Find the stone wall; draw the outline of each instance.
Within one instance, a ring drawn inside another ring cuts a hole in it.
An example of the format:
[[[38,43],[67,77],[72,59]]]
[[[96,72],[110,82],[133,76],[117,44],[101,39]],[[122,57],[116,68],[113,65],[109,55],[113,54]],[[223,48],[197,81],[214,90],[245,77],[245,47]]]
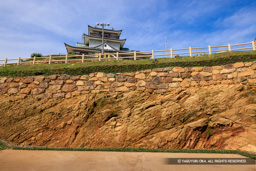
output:
[[[91,93],[100,93],[104,92],[111,93],[116,92],[139,91],[145,91],[149,93],[165,93],[180,88],[185,88],[199,86],[206,86],[220,84],[233,84],[256,85],[256,61],[254,62],[242,62],[223,66],[205,67],[188,67],[184,68],[178,67],[172,67],[151,69],[134,73],[125,73],[107,74],[99,72],[81,76],[56,75],[46,76],[37,76],[20,78],[4,77],[0,77],[0,94],[11,95],[24,98],[28,95],[32,95],[39,98],[45,97],[56,98],[70,98],[74,96]]]

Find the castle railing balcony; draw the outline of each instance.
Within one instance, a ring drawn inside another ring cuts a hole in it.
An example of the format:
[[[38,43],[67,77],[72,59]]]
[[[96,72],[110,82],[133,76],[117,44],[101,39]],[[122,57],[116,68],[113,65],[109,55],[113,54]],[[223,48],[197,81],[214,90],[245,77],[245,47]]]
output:
[[[115,39],[119,39],[119,37],[115,35],[110,35],[106,34],[105,36],[104,34],[104,38]],[[95,37],[103,38],[102,37],[102,35],[100,34],[95,33],[91,33],[90,36]]]
[[[101,39],[102,35],[101,34],[93,33],[91,33],[90,36],[95,37],[100,37]]]

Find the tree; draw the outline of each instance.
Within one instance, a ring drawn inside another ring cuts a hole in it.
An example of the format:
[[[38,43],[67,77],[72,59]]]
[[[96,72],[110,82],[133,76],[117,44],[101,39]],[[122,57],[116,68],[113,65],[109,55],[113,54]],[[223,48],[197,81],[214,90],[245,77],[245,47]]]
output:
[[[32,53],[31,56],[32,59],[34,56],[37,57],[42,57],[42,54],[40,53]]]

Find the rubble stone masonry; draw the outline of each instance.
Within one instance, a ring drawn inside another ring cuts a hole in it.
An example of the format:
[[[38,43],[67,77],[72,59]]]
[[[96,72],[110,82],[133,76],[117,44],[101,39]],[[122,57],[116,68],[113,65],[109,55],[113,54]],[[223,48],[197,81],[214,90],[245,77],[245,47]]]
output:
[[[51,98],[69,98],[80,95],[91,93],[101,93],[105,92],[110,93],[117,92],[140,91],[144,91],[155,94],[161,93],[161,94],[175,90],[178,88],[199,87],[220,84],[233,84],[256,85],[256,61],[254,62],[241,62],[233,64],[229,64],[224,66],[202,67],[188,67],[184,68],[178,67],[171,67],[150,69],[133,73],[108,73],[108,74],[99,72],[81,76],[58,75],[44,76],[20,77],[13,78],[11,77],[0,77],[0,94],[8,95],[13,95],[19,98],[24,98],[29,95],[35,96],[37,98],[42,98],[46,97]]]

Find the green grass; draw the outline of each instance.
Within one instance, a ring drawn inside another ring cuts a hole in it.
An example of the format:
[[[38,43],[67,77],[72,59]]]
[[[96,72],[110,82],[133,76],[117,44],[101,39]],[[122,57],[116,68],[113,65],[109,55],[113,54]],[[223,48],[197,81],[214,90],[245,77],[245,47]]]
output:
[[[54,74],[61,75],[59,74],[78,75],[83,75],[95,72],[115,73],[120,72],[132,72],[149,69],[158,68],[170,67],[177,66],[184,67],[205,66],[209,66],[224,65],[237,62],[254,61],[256,60],[256,51],[242,51],[238,52],[232,52],[220,53],[209,55],[205,55],[189,57],[169,58],[157,58],[158,63],[153,63],[153,59],[138,60],[134,61],[134,60],[107,61],[103,61],[80,63],[56,64],[45,64],[27,65],[0,67],[0,76],[21,76],[46,75],[50,75]]]
[[[172,149],[174,150],[166,149],[153,149],[135,148],[58,148],[40,147],[13,147],[13,149],[18,150],[40,150],[59,151],[105,151],[124,152],[155,152],[174,153],[209,153],[228,154],[237,154],[254,159],[256,159],[256,154],[253,154],[245,152],[234,150],[219,150],[201,149],[197,150],[191,149]]]
[[[2,150],[10,148],[10,147],[5,144],[4,143],[0,141],[0,150]]]
[[[43,60],[47,63],[49,59],[49,56],[44,56],[40,57],[36,57],[35,61],[41,61]],[[64,60],[67,58],[65,57],[59,57],[59,55],[52,55],[52,58],[50,59],[55,60]],[[82,56],[80,57],[75,56],[77,55],[69,55],[68,58],[68,60],[77,59],[78,59],[82,60]],[[30,62],[28,61],[32,62],[33,61],[33,57],[30,58],[22,61],[23,62]],[[91,59],[96,57],[89,57],[87,56],[83,58],[86,60],[87,59]]]
[[[65,67],[72,68],[83,67],[92,66],[111,65],[124,65],[143,64],[151,64],[153,60],[151,59],[147,59],[143,60],[135,60],[137,61],[132,60],[128,60],[110,61],[98,61],[94,62],[78,63],[58,64],[50,64],[52,65],[46,64],[27,65],[13,66],[9,66],[14,70],[32,70],[51,69],[57,69]],[[216,53],[215,53],[211,55],[203,55],[190,57],[188,56],[184,57],[172,58],[158,58],[158,63],[174,62],[181,61],[193,61],[210,60],[219,58],[223,58],[232,56],[245,55],[256,55],[256,51],[238,51],[234,52]],[[0,71],[4,69],[0,68]]]

